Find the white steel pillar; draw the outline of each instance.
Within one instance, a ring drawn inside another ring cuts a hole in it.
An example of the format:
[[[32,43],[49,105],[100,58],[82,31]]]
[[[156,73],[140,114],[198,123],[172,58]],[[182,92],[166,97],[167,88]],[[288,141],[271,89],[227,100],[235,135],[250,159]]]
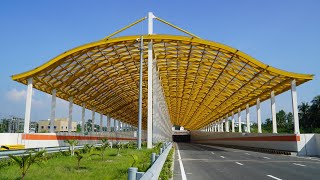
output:
[[[277,133],[277,126],[276,115],[276,111],[275,98],[274,91],[272,91],[271,94],[271,107],[272,121],[273,133]]]
[[[220,123],[218,121],[217,126],[217,132],[221,132]]]
[[[214,127],[214,132],[217,132],[217,124],[215,124]]]
[[[29,128],[31,116],[32,99],[33,87],[33,83],[32,85],[33,78],[31,77],[32,78],[28,78],[27,83],[28,83],[27,88],[26,105],[25,114],[24,129],[24,133],[29,133]]]
[[[54,133],[55,132],[54,127],[55,118],[56,106],[56,89],[54,89],[52,90],[52,94],[51,109],[50,124],[50,133]]]
[[[111,122],[110,118],[110,114],[108,114],[107,117],[107,132],[111,132],[110,124]]]
[[[294,133],[296,134],[300,134],[299,121],[298,112],[297,97],[296,84],[296,80],[293,80],[291,83],[291,89],[292,105],[293,118],[294,126]]]
[[[152,41],[149,41],[148,46],[148,107],[147,126],[147,147],[148,149],[152,148],[152,136],[153,130],[152,132],[153,124],[152,126],[153,120],[152,116],[153,114],[153,98],[152,100],[153,92],[153,49],[153,45]],[[151,35],[153,34],[153,20],[154,16],[152,12],[149,12],[148,15],[148,34]]]
[[[81,118],[82,122],[81,127],[81,132],[84,133],[85,131],[85,104],[83,101],[82,106],[82,116]]]
[[[104,114],[100,113],[100,127],[99,131],[102,132],[103,132],[103,115]]]
[[[123,123],[119,121],[119,131],[123,131]]]
[[[232,132],[235,132],[235,125],[234,112],[232,112]]]
[[[221,120],[221,132],[224,132],[224,126],[223,117]]]
[[[95,108],[93,108],[92,111],[92,125],[91,126],[92,132],[94,132],[95,124]]]
[[[246,132],[249,133],[251,132],[250,119],[250,118],[249,103],[248,105],[247,103],[246,108],[246,123],[247,129],[246,127]]]
[[[257,121],[258,129],[258,133],[262,133],[261,122],[261,115],[260,104],[260,100],[258,97],[256,106],[257,110]]]
[[[241,118],[241,110],[239,107],[238,112],[238,132],[242,132]]]
[[[68,118],[69,116],[68,125],[68,131],[69,133],[72,132],[72,120],[73,106],[73,97],[69,97],[69,114]]]
[[[228,115],[226,115],[225,120],[225,124],[226,128],[225,126],[226,132],[229,132],[229,126]]]
[[[118,131],[118,120],[114,120],[114,131]]]

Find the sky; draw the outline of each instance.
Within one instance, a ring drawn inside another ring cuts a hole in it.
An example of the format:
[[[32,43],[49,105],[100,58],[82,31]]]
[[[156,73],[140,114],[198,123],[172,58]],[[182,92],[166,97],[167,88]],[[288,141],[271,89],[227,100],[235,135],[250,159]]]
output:
[[[225,44],[244,52],[268,65],[288,71],[315,75],[314,80],[297,87],[298,97],[298,103],[311,101],[313,97],[320,94],[320,60],[317,54],[320,52],[320,0],[270,0],[266,1],[248,0],[226,0],[222,1],[208,0],[187,1],[179,0],[138,0],[116,1],[94,0],[89,1],[81,0],[57,0],[53,1],[39,0],[20,1],[16,0],[2,0],[0,4],[0,63],[0,118],[5,118],[12,115],[24,118],[26,93],[26,86],[11,80],[11,75],[20,73],[37,67],[63,52],[86,43],[98,40],[127,25],[147,15],[149,11],[159,17],[191,32],[205,39]],[[50,118],[50,108],[51,96],[39,91],[34,91],[31,117],[32,121]],[[289,91],[275,97],[277,110],[283,109],[287,112],[291,111],[291,95]],[[155,22],[154,33],[159,34],[176,34],[181,35],[181,33],[159,22]],[[147,30],[146,21],[119,35],[145,34]],[[57,117],[67,117],[68,111],[68,102],[58,99],[57,104]],[[262,119],[270,118],[270,100],[261,103]],[[76,106],[72,117],[78,122],[81,118],[81,112],[80,107]],[[255,107],[251,107],[251,118],[255,120]],[[87,110],[86,119],[90,118],[90,114]]]

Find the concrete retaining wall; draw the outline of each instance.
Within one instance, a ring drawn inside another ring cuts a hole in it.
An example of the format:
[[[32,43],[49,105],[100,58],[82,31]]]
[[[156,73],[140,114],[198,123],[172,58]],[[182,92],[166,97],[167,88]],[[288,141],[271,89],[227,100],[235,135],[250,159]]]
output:
[[[191,131],[191,142],[195,143],[208,144],[213,144],[230,145],[250,147],[257,148],[261,148],[278,150],[285,151],[296,152],[300,155],[315,156],[320,156],[320,134],[302,134],[298,135],[292,134],[282,134],[260,133],[262,134],[254,133],[236,133],[214,132]]]
[[[0,133],[0,145],[10,145],[21,144],[25,145],[25,148],[33,148],[48,147],[65,146],[69,145],[63,141],[69,139],[74,139],[78,140],[79,144],[77,145],[92,144],[96,144],[101,143],[101,139],[107,138],[109,142],[115,143],[121,141],[121,142],[136,141],[136,137],[134,137],[134,132],[112,132],[104,133],[91,133],[87,135],[84,135],[80,133],[38,133],[34,134],[8,133]],[[142,139],[145,140],[145,131],[142,134]]]

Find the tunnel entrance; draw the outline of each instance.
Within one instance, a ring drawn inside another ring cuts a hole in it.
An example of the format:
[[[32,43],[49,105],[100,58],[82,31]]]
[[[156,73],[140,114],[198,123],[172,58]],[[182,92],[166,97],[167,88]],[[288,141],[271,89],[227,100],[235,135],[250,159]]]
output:
[[[188,142],[189,144],[190,140],[190,132],[186,130],[174,130],[173,133],[172,138],[174,142]]]
[[[190,141],[190,135],[173,135],[172,138],[174,142],[185,142],[189,143]]]

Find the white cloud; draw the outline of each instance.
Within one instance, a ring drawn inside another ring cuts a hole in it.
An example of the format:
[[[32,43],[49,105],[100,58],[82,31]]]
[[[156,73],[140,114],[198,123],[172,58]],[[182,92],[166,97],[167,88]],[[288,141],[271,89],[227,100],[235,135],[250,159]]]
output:
[[[14,88],[15,89],[12,89],[6,93],[6,98],[11,101],[18,102],[22,101],[26,99],[27,92],[26,90],[22,90],[20,91]]]
[[[15,88],[10,90],[6,93],[6,97],[9,101],[14,102],[25,102],[27,94],[27,91],[25,90],[18,90]],[[39,99],[36,99],[34,98],[35,92],[34,90],[32,96],[33,96],[32,100],[32,104],[34,104],[36,106],[41,106],[45,103],[43,101]]]

